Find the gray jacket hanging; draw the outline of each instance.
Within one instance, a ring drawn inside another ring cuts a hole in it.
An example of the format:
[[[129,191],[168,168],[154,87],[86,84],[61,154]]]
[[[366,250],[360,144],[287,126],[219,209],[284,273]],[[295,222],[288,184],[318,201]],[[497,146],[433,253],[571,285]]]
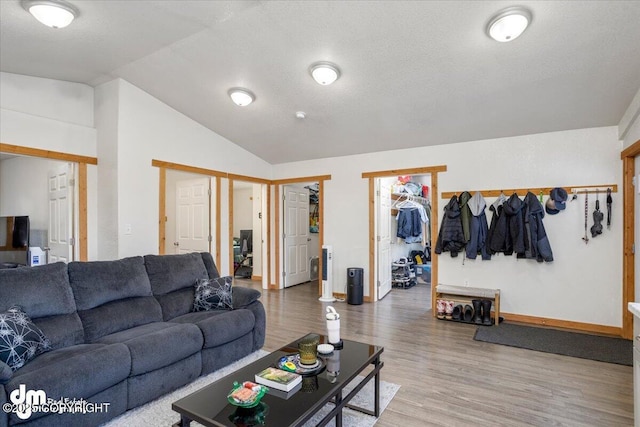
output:
[[[480,192],[476,192],[468,201],[467,206],[469,207],[471,214],[469,231],[471,235],[466,247],[466,256],[470,259],[475,259],[479,253],[483,260],[491,260],[491,255],[489,251],[487,238],[488,234],[488,225],[485,212],[486,206],[486,202]]]

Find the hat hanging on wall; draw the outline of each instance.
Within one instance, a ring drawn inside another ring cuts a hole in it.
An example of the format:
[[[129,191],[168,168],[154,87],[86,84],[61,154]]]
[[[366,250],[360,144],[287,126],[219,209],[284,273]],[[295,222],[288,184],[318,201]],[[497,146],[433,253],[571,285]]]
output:
[[[562,210],[566,209],[567,193],[565,189],[559,187],[555,187],[550,192],[550,196],[545,205],[545,210],[549,215],[554,215],[558,213]]]

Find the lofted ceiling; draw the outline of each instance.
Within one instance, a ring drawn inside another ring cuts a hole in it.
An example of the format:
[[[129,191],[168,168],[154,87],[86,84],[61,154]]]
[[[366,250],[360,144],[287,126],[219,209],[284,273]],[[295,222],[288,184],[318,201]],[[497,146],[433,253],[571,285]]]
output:
[[[80,11],[79,17],[66,29],[53,30],[40,24],[23,9],[18,0],[0,0],[0,71],[98,85],[119,76],[203,125],[272,164],[396,149],[581,128],[617,125],[640,86],[640,1],[339,1],[210,1],[132,0],[126,1],[70,0]],[[509,43],[497,43],[485,35],[486,24],[497,11],[516,4],[529,8],[534,16],[530,28],[519,38]],[[331,86],[320,86],[311,79],[308,68],[316,61],[331,61],[341,68],[341,78]],[[229,87],[246,87],[256,94],[256,101],[247,107],[236,107],[227,96]],[[295,112],[305,111],[306,119],[297,119]]]

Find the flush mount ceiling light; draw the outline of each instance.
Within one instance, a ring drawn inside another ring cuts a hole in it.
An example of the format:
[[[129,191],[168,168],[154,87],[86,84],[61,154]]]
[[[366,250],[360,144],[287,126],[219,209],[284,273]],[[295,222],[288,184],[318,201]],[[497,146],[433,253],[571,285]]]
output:
[[[242,88],[233,88],[228,91],[229,96],[236,105],[241,106],[246,106],[250,104],[255,100],[255,96],[249,90]]]
[[[508,42],[513,40],[522,34],[531,22],[532,18],[531,12],[527,9],[520,7],[511,7],[501,11],[492,18],[489,22],[486,30],[488,35],[495,40],[499,42]]]
[[[318,62],[311,65],[310,72],[312,76],[316,82],[322,85],[329,85],[336,81],[340,77],[340,72],[337,66],[329,62]]]
[[[79,14],[78,9],[72,5],[66,2],[57,0],[22,0],[22,7],[43,24],[52,28],[63,28],[69,25]]]

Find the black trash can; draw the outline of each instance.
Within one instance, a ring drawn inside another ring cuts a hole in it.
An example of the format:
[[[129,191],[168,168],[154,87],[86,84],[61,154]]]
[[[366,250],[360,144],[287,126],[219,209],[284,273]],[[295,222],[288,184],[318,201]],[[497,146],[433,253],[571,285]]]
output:
[[[353,305],[359,305],[363,303],[363,268],[347,268],[347,303]]]

